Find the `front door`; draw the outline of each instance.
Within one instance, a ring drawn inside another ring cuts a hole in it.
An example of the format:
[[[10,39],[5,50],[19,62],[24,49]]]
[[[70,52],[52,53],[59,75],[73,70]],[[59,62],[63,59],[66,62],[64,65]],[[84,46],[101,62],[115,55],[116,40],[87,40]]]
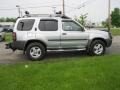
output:
[[[61,47],[63,48],[76,49],[85,48],[88,42],[88,36],[89,38],[88,33],[85,32],[82,26],[81,26],[76,22],[72,20],[63,20],[62,23],[61,40]]]

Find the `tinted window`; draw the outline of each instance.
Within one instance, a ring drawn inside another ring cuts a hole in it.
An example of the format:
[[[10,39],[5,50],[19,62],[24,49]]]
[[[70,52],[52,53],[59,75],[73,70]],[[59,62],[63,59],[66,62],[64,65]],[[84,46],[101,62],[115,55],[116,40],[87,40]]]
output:
[[[39,29],[42,31],[57,31],[58,29],[58,21],[56,20],[41,20],[39,24]]]
[[[31,30],[34,24],[35,20],[33,19],[23,19],[25,20],[20,20],[17,27],[17,30],[22,31],[27,31]]]
[[[62,25],[64,31],[82,31],[84,29],[82,27],[75,22],[73,21],[64,21],[63,20]]]

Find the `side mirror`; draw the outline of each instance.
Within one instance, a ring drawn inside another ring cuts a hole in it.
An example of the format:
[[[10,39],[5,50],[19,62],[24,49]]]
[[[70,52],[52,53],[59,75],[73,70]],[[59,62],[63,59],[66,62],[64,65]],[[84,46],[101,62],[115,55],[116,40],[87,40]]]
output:
[[[85,30],[85,28],[82,28],[83,33]]]

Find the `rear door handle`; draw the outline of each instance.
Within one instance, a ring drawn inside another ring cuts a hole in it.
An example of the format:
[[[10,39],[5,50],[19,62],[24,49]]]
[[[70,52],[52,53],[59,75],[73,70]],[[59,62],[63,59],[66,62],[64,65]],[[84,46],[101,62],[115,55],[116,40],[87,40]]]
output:
[[[62,33],[62,35],[67,35],[67,33]]]
[[[35,28],[35,31],[37,31],[37,28]]]

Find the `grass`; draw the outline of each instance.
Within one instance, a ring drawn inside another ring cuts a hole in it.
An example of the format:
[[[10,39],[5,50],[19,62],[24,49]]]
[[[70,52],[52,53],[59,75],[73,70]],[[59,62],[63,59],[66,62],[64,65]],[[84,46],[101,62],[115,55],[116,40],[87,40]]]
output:
[[[113,29],[112,27],[111,32],[114,36],[119,36],[120,34],[120,28]]]
[[[11,42],[12,40],[12,34],[10,33],[5,33],[5,41],[7,42]]]
[[[7,65],[0,65],[0,84],[1,90],[120,90],[120,55],[107,55],[109,56],[95,57],[83,57],[63,58],[55,59],[47,61],[46,60],[39,62],[33,62],[17,64]],[[25,68],[26,63],[28,66],[28,68]]]

